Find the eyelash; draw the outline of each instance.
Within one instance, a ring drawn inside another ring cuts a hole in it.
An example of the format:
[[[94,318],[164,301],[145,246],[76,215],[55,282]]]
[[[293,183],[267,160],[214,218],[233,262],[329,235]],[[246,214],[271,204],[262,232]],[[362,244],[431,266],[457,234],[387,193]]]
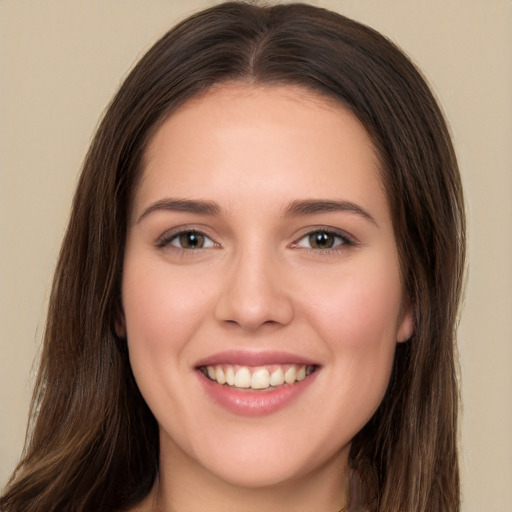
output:
[[[305,233],[295,242],[291,244],[291,248],[300,248],[312,251],[316,253],[327,253],[331,254],[340,252],[347,249],[348,247],[356,245],[356,242],[344,232],[330,228],[318,227]],[[166,248],[170,246],[174,250],[187,252],[198,251],[205,249],[215,248],[220,246],[213,238],[200,229],[182,227],[166,233],[159,238],[155,245],[159,248]],[[324,248],[306,247],[302,246],[301,242],[308,239],[311,246],[311,236],[326,235],[334,238],[334,246]],[[186,235],[190,236],[203,237],[207,242],[208,246],[195,248],[185,248],[173,243],[181,237]]]
[[[356,242],[344,232],[330,228],[322,227],[317,227],[301,236],[298,241],[293,243],[291,247],[302,248],[319,253],[326,254],[324,253],[332,254],[336,254],[345,250],[349,247],[356,245]],[[326,248],[304,247],[300,245],[303,240],[309,240],[311,244],[311,237],[315,236],[326,235],[338,240],[334,242],[335,245]]]
[[[206,249],[218,247],[220,245],[215,240],[203,231],[198,229],[181,227],[169,232],[167,232],[157,240],[156,245],[159,248],[165,248],[171,246],[171,248],[180,251],[198,251],[202,249]],[[193,235],[197,237],[203,237],[210,242],[212,246],[195,248],[186,248],[173,244],[174,241],[185,235]]]

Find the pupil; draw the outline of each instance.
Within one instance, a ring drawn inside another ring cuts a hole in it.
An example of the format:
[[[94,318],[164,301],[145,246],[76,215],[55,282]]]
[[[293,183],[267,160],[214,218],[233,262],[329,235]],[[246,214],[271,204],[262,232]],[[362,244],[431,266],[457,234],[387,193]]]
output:
[[[183,248],[198,248],[202,247],[203,243],[203,236],[200,234],[192,232],[185,233],[180,236],[180,242]]]
[[[332,247],[334,242],[331,234],[324,232],[318,232],[310,235],[309,240],[312,248],[316,248],[323,249]]]

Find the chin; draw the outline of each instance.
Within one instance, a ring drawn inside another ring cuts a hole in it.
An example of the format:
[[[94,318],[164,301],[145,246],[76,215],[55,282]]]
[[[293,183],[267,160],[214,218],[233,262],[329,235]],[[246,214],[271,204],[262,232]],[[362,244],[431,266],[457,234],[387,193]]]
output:
[[[224,465],[221,467],[213,467],[209,468],[211,473],[224,482],[231,486],[255,490],[260,489],[285,486],[294,482],[304,476],[309,472],[304,469],[298,471],[296,464],[284,464],[280,461],[269,462],[259,461],[252,463],[239,463]]]

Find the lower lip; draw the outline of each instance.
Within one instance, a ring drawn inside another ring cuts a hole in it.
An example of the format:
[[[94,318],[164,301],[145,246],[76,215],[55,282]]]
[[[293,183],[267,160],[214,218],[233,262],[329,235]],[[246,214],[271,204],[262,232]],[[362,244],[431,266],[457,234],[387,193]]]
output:
[[[230,412],[237,415],[257,417],[274,413],[284,408],[306,391],[316,378],[317,370],[302,381],[298,381],[291,385],[284,385],[278,388],[259,391],[248,391],[220,384],[207,378],[202,372],[198,371],[199,376],[202,385],[210,399]]]

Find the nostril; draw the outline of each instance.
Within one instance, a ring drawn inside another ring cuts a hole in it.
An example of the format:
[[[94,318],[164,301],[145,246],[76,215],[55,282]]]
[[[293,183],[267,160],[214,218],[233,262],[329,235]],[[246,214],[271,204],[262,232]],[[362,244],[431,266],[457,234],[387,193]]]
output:
[[[286,295],[277,293],[268,293],[259,297],[248,295],[242,295],[229,292],[217,303],[215,314],[217,319],[230,326],[235,326],[249,330],[288,324],[292,319],[294,314],[291,300]]]
[[[263,327],[271,327],[289,323],[293,317],[293,306],[288,291],[291,287],[283,285],[285,270],[276,268],[268,254],[262,254],[260,249],[254,247],[252,251],[247,249],[228,271],[223,282],[223,286],[219,291],[218,299],[215,309],[216,319],[228,325],[248,330],[254,330]]]

